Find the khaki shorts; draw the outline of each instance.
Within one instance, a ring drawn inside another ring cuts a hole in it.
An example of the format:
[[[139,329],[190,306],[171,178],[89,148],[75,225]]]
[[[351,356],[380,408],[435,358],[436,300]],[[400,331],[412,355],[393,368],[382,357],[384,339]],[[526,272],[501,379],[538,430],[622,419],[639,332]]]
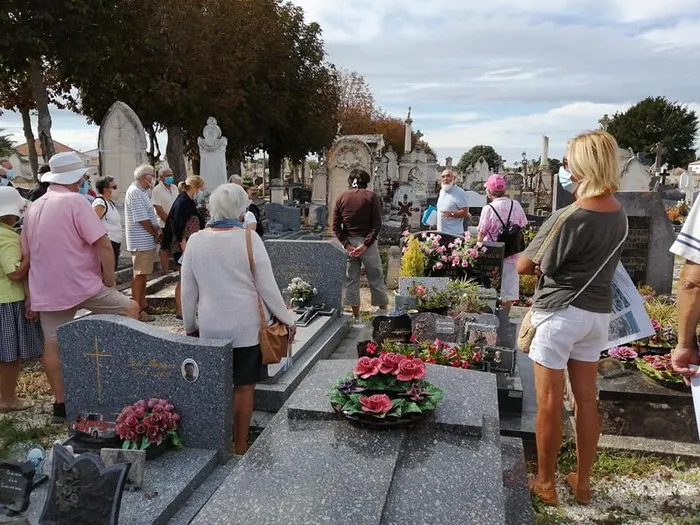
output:
[[[95,314],[101,314],[124,315],[126,311],[131,305],[132,300],[125,296],[115,289],[104,287],[100,292],[77,306],[67,310],[46,312],[39,312],[40,320],[45,339],[56,339],[57,335],[57,327],[73,320],[76,314],[79,309],[85,309],[90,311]]]
[[[134,275],[149,275],[153,273],[154,269],[154,261],[156,253],[155,249],[153,250],[132,252],[133,272]]]

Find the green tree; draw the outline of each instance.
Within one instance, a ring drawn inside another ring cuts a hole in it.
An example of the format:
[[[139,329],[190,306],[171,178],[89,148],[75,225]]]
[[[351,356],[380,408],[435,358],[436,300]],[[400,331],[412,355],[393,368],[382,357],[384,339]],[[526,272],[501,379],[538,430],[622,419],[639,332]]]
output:
[[[478,162],[482,156],[488,164],[492,171],[496,171],[500,160],[500,156],[491,145],[477,145],[470,149],[470,150],[463,154],[457,166],[458,170],[463,173],[466,172],[469,167]]]
[[[656,158],[657,144],[661,143],[666,152],[663,156],[664,160],[672,167],[686,167],[688,163],[693,161],[696,154],[695,147],[698,131],[698,118],[695,112],[691,110],[684,104],[669,101],[664,97],[648,97],[630,108],[626,111],[617,113],[613,116],[608,126],[608,130],[616,139],[621,148],[632,148],[635,152],[644,154],[650,158]]]
[[[9,135],[0,135],[0,157],[10,157],[14,152],[14,143],[11,139]],[[0,132],[1,134],[4,130],[0,128]]]

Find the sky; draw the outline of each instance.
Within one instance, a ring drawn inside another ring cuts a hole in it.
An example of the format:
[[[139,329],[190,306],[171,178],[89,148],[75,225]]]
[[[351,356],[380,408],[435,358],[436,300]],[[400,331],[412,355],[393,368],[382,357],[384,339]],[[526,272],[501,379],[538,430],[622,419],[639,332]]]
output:
[[[338,67],[356,71],[366,78],[379,105],[391,114],[404,118],[411,106],[414,130],[419,128],[442,162],[450,155],[457,161],[463,152],[478,144],[492,144],[511,166],[525,150],[529,159],[541,156],[542,135],[550,136],[550,157],[562,157],[567,139],[582,131],[598,127],[600,117],[623,110],[647,96],[665,96],[700,112],[700,30],[700,0],[430,0],[294,0],[306,13],[307,21],[320,22],[329,60]],[[57,110],[53,112],[53,138],[81,150],[97,148],[97,127],[87,125],[81,116]],[[19,143],[24,142],[19,115],[7,112],[0,116],[0,126]]]

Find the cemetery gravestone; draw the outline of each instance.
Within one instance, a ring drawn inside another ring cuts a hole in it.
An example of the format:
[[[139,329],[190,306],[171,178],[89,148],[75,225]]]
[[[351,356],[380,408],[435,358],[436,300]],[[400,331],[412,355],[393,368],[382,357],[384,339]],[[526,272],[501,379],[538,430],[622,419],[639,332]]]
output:
[[[41,517],[39,521],[40,525],[63,525],[67,523],[74,525],[118,525],[120,505],[129,467],[126,463],[105,468],[100,458],[92,454],[83,454],[76,458],[63,447],[54,444],[53,455],[53,465],[49,491]]]
[[[20,463],[8,461],[4,461],[0,463],[0,505],[5,506],[7,510],[13,513],[17,513],[24,512],[29,506],[32,484],[35,474],[35,469],[32,464],[28,462]]]
[[[327,206],[323,205],[319,205],[319,206],[315,208],[316,220],[316,224],[325,229],[326,225],[328,224],[329,216],[329,211]]]
[[[269,203],[265,207],[267,219],[269,223],[279,225],[282,232],[291,231],[297,231],[301,229],[301,210],[298,208],[285,206],[281,204]]]
[[[343,290],[346,271],[347,253],[335,242],[321,241],[267,240],[265,245],[271,261],[273,271],[278,286],[282,291],[290,284],[293,278],[298,277],[309,283],[313,287],[317,288],[318,294],[311,300],[315,304],[324,304],[330,308],[342,309]]]
[[[219,186],[227,182],[226,159],[227,138],[222,136],[222,132],[215,118],[209,117],[206,125],[203,130],[203,136],[198,138],[199,151],[200,155],[200,174],[204,180],[207,191],[210,192]]]
[[[444,342],[453,343],[461,343],[463,335],[463,325],[453,318],[432,313],[418,313],[411,318],[413,335],[420,342],[428,341],[431,342],[437,339]]]
[[[98,315],[84,318],[61,326],[58,330],[65,387],[68,421],[74,421],[79,414],[118,414],[122,408],[139,400],[155,397],[169,400],[182,418],[177,429],[186,447],[218,450],[220,459],[225,460],[230,457],[232,434],[232,381],[233,368],[231,342],[190,338],[169,333],[124,317]],[[189,377],[186,363],[195,363],[194,380]]]
[[[638,285],[646,282],[648,254],[648,244],[650,229],[650,217],[628,217],[629,230],[627,239],[623,246],[621,261],[634,283]]]
[[[483,246],[486,250],[479,254],[474,274],[469,277],[475,278],[482,286],[496,290],[500,290],[503,267],[505,245],[502,243],[483,242]]]
[[[312,191],[308,189],[300,187],[295,187],[290,190],[291,196],[291,200],[302,203],[307,203],[311,202]]]
[[[133,181],[133,174],[136,167],[148,161],[146,135],[142,123],[134,111],[125,102],[117,101],[110,107],[102,121],[99,132],[98,143],[101,174],[114,177],[117,181],[119,194],[116,200],[122,202],[126,191]]]
[[[139,488],[143,487],[146,458],[146,450],[140,450],[106,449],[101,449],[100,454],[101,458],[106,466],[122,464],[128,464],[129,466],[127,481],[127,485],[135,488]]]
[[[484,347],[484,360],[488,366],[488,371],[496,373],[501,373],[511,376],[515,371],[515,367],[517,355],[516,350],[502,347]]]
[[[374,317],[372,321],[373,329],[372,339],[379,342],[387,340],[404,343],[409,343],[412,333],[412,324],[411,317],[407,314],[401,314],[389,316],[379,315]]]

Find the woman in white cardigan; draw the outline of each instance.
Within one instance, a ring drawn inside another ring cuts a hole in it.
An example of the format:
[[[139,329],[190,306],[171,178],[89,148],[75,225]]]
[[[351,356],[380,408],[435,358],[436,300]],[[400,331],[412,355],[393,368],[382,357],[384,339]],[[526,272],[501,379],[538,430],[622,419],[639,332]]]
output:
[[[258,293],[263,301],[268,324],[272,322],[273,316],[289,327],[291,340],[295,332],[295,320],[286,307],[273,274],[270,260],[260,236],[252,231],[252,247],[257,279],[252,278],[247,255],[245,229],[243,221],[249,197],[242,187],[234,184],[225,184],[215,189],[209,200],[210,221],[207,228],[190,236],[182,265],[182,297],[183,319],[187,334],[199,333],[200,337],[231,340],[233,345],[234,423],[234,454],[244,454],[247,448],[247,440],[254,403],[254,389],[256,383],[267,379],[267,366],[263,365],[259,341],[260,318],[258,304]]]

